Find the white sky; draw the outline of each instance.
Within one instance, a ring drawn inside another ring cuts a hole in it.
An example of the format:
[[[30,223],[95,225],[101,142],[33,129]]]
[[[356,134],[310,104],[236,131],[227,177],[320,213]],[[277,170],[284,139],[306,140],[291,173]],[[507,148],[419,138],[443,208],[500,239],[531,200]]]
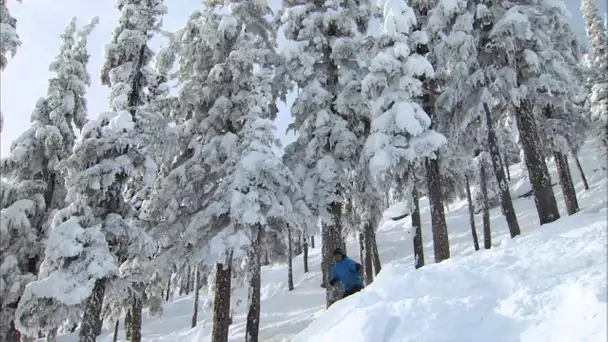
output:
[[[59,50],[61,34],[72,17],[77,17],[79,28],[95,16],[100,16],[100,23],[89,38],[89,52],[91,56],[89,71],[92,76],[92,84],[87,93],[89,117],[107,110],[107,88],[99,83],[99,73],[103,60],[103,50],[116,24],[119,13],[114,7],[114,0],[24,0],[21,5],[14,0],[8,0],[10,13],[18,20],[17,31],[23,43],[14,59],[9,60],[8,67],[1,73],[0,96],[0,106],[4,115],[4,126],[1,138],[1,156],[8,156],[11,142],[28,128],[30,116],[38,99],[45,96],[50,75],[47,67]],[[201,0],[165,0],[169,13],[164,19],[164,30],[173,31],[184,25],[191,12],[201,7]],[[286,135],[285,131],[291,120],[288,106],[281,104],[276,122],[277,136],[285,145],[293,140],[293,135]],[[572,21],[575,31],[584,37],[585,31],[580,10],[580,0],[564,0],[572,15]],[[600,0],[598,4],[602,10],[606,11],[606,1]],[[156,41],[155,46],[162,45],[162,41]],[[279,1],[273,0],[273,5]]]

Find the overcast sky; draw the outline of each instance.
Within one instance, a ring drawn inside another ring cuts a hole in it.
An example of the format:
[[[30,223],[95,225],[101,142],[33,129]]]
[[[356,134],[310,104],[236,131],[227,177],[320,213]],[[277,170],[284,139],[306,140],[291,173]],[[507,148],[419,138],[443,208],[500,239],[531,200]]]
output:
[[[8,0],[11,13],[18,21],[17,31],[23,43],[14,59],[10,60],[8,66],[1,74],[1,93],[0,104],[5,120],[1,140],[1,156],[7,156],[12,142],[29,126],[30,115],[38,99],[46,94],[49,76],[48,66],[57,53],[60,45],[60,36],[72,17],[77,17],[79,27],[86,23],[95,16],[100,16],[100,22],[89,39],[89,50],[91,57],[89,68],[93,81],[87,94],[89,117],[93,116],[108,109],[107,100],[107,88],[100,84],[99,73],[103,59],[103,50],[116,24],[119,13],[114,7],[114,0],[24,0],[21,5],[14,0]],[[164,19],[164,28],[169,31],[174,31],[183,25],[192,11],[200,7],[201,0],[165,0],[169,13]],[[293,139],[292,135],[286,135],[285,130],[291,121],[288,106],[281,105],[278,119],[275,123],[278,130],[278,136],[284,143],[288,143]],[[582,37],[586,34],[580,11],[580,0],[565,0],[567,6],[572,15],[571,19],[575,30]],[[598,4],[603,12],[607,11],[605,1],[599,0]],[[156,41],[155,46],[161,45],[163,41]]]

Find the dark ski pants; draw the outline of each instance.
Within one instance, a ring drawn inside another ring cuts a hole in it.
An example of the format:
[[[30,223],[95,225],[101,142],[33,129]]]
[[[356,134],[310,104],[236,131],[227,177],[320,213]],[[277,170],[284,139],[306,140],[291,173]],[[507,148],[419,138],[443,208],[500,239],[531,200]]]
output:
[[[343,294],[342,299],[343,299],[349,296],[362,290],[363,288],[363,286],[356,285],[352,287],[347,289],[346,288]]]

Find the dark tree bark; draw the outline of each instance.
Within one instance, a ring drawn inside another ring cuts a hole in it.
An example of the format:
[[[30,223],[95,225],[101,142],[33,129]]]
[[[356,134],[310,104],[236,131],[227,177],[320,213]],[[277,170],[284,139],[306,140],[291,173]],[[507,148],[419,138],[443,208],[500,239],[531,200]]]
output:
[[[191,321],[191,328],[192,328],[196,327],[198,319],[198,315],[199,297],[201,285],[200,284],[200,279],[201,277],[199,267],[198,265],[195,269],[195,275],[194,296],[194,300],[193,313]]]
[[[417,189],[415,183],[412,187],[412,198],[413,210],[411,214],[411,220],[413,235],[414,233],[413,239],[415,262],[415,268],[417,269],[423,267],[425,263],[424,253],[423,246],[423,242],[420,213],[419,204],[419,197]]]
[[[467,176],[465,176],[465,181],[467,201],[468,203],[470,220],[471,230],[473,241],[474,247],[477,252],[480,249],[478,239],[476,228],[475,219],[475,210],[474,205],[472,199],[470,185],[469,180]]]
[[[230,255],[226,264],[226,269],[220,262],[216,266],[216,280],[214,300],[212,336],[212,342],[227,342],[228,340],[229,327],[231,323],[230,309],[231,279],[232,275],[231,272],[232,256]]]
[[[307,273],[309,269],[308,264],[308,244],[306,236],[304,236],[303,239],[304,239],[303,250],[303,261],[304,273]]]
[[[187,268],[187,273],[185,293],[187,295],[189,295],[191,287],[191,268],[189,265]]]
[[[580,162],[579,158],[575,155],[573,154],[576,164],[583,182],[585,190],[589,190],[589,185],[586,177]]]
[[[376,230],[376,223],[372,221],[371,226],[371,232],[370,230],[371,237],[372,259],[374,267],[375,275],[377,276],[380,272],[382,268],[378,248],[376,236],[375,232]]]
[[[136,284],[135,286],[136,292],[134,296],[133,301],[131,312],[131,317],[129,329],[130,329],[130,338],[129,342],[141,342],[142,312],[143,308],[144,292],[144,284]]]
[[[363,232],[360,232],[358,236],[359,238],[359,259],[363,265],[365,258],[364,259],[365,246],[365,236]]]
[[[268,253],[268,251],[266,248],[263,253],[263,265],[266,266],[270,265],[270,261]]]
[[[484,242],[484,249],[490,249],[492,244],[491,234],[490,217],[490,211],[488,197],[487,189],[486,172],[483,160],[480,167],[480,184],[482,193],[483,201],[483,214],[482,218],[483,222]]]
[[[315,238],[313,234],[310,238],[311,244],[311,249],[314,249],[315,247]]]
[[[79,342],[95,342],[97,337],[96,330],[99,324],[102,306],[104,297],[106,280],[104,279],[98,279],[95,283],[91,296],[87,300],[85,304],[85,308],[79,333]]]
[[[168,278],[166,291],[165,296],[165,301],[169,301],[171,292],[171,280],[172,274],[170,273]]]
[[[573,215],[579,211],[579,206],[576,193],[569,166],[568,159],[567,155],[558,151],[554,151],[554,157],[556,165],[559,178],[560,184],[565,201],[566,206],[568,215]]]
[[[506,172],[506,177],[508,182],[509,181],[510,183],[511,179],[509,167],[508,159],[505,152],[504,157],[504,168]]]
[[[115,323],[113,335],[113,342],[117,342],[119,328],[119,324],[120,320],[118,318]]]
[[[433,237],[435,262],[437,263],[450,258],[450,251],[447,227],[447,224],[445,218],[444,207],[442,197],[439,166],[438,159],[425,158],[426,179],[428,190],[428,195],[431,212],[432,233]]]
[[[515,117],[521,140],[524,154],[524,157],[528,172],[528,176],[533,192],[538,216],[541,225],[553,222],[560,218],[559,211],[552,187],[550,176],[546,163],[533,112],[532,105],[528,100],[523,100],[519,108],[515,109]]]
[[[10,320],[9,325],[10,326],[6,327],[6,331],[2,333],[4,338],[2,342],[6,341],[7,342],[19,342],[21,339],[21,335],[19,331],[15,328],[15,324],[14,320]],[[5,329],[4,325],[3,327],[2,325],[2,329]]]
[[[126,314],[125,312],[124,324],[125,336],[125,340],[129,341],[131,338],[131,317],[132,317],[131,313],[131,309],[127,309]]]
[[[290,226],[288,229],[288,287],[289,291],[293,291],[294,290],[293,279],[293,262],[292,258],[293,258],[292,237],[292,231]]]
[[[298,234],[297,238],[296,243],[295,255],[297,256],[302,254],[302,243],[301,234]]]
[[[179,280],[179,296],[182,296],[184,294],[185,290],[185,285],[184,281],[183,274],[181,274]]]
[[[488,128],[488,144],[490,151],[490,155],[495,176],[501,191],[501,199],[502,213],[505,217],[509,228],[510,236],[515,237],[521,233],[516,214],[513,205],[512,199],[510,194],[509,185],[506,181],[504,173],[500,167],[499,162],[501,159],[498,148],[496,136],[489,108],[484,102],[483,107],[485,112],[487,128]]]
[[[326,289],[326,308],[341,298],[342,292],[338,286],[333,287],[329,286],[329,270],[334,266],[335,262],[333,255],[334,248],[345,248],[345,245],[342,239],[342,232],[341,219],[342,207],[341,203],[335,202],[330,205],[330,210],[333,220],[332,224],[324,224],[322,236],[322,261],[323,283]]]
[[[372,248],[371,244],[372,244],[371,230],[372,230],[370,222],[367,222],[364,226],[364,257],[363,261],[365,281],[366,285],[370,285],[373,281],[374,277],[373,268],[373,263],[372,259],[373,257]]]
[[[248,298],[249,308],[247,317],[245,342],[259,342],[259,337],[260,300],[261,280],[261,263],[260,257],[261,253],[262,237],[263,232],[261,227],[258,223],[257,230],[257,236],[253,242],[250,249],[249,264],[250,269],[249,270],[250,277]]]

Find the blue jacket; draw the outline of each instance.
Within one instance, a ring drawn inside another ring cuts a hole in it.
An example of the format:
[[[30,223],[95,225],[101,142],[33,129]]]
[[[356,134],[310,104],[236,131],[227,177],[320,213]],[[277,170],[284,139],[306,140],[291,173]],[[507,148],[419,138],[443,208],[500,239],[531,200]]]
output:
[[[350,289],[356,286],[363,287],[363,282],[361,278],[359,270],[360,270],[361,266],[351,258],[344,256],[343,260],[335,264],[332,268],[330,272],[332,282],[339,281],[343,284],[346,290]]]

